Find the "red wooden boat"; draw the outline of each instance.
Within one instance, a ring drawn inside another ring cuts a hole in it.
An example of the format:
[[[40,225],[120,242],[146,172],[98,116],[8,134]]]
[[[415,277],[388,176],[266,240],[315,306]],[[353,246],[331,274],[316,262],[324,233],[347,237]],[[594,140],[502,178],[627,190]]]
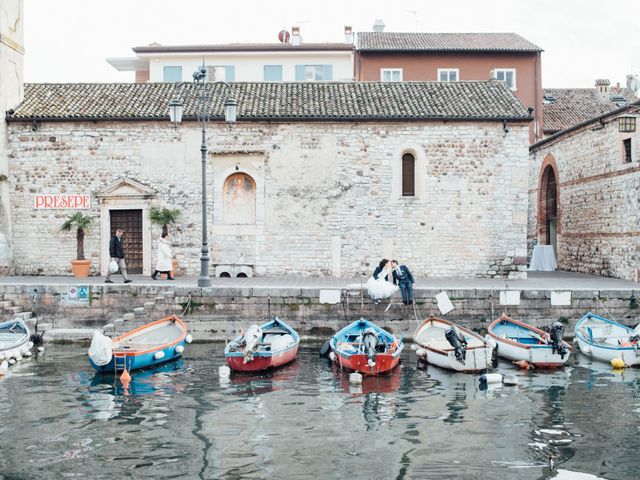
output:
[[[259,327],[255,326],[250,327],[244,335],[240,335],[226,345],[225,356],[227,363],[231,369],[244,372],[253,372],[266,370],[284,365],[296,359],[300,339],[298,333],[277,317]]]
[[[393,335],[369,321],[361,319],[344,328],[334,335],[330,341],[331,352],[328,356],[342,368],[358,372],[364,375],[376,375],[391,371],[398,365],[403,347],[402,339],[397,338]]]

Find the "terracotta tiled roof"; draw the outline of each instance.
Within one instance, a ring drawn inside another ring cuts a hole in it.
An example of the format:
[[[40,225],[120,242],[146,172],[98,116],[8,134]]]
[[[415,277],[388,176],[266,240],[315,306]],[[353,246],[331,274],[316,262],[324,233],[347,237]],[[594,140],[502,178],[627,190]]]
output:
[[[268,51],[341,51],[349,51],[353,50],[353,44],[349,43],[305,43],[295,46],[290,43],[232,43],[229,44],[193,45],[171,46],[155,45],[134,47],[132,50],[136,53],[141,54],[170,53],[216,52]]]
[[[595,88],[543,88],[544,99],[543,108],[543,126],[545,134],[551,134],[617,109],[626,104],[619,99],[625,98],[629,103],[637,100],[632,91],[625,88],[611,87],[607,95],[607,99],[603,101]]]
[[[439,119],[464,120],[529,119],[528,112],[503,82],[485,81],[481,82],[407,82],[391,83],[369,82],[239,82],[231,84],[233,96],[238,102],[238,120],[268,121],[272,120],[287,121],[291,120],[304,121],[330,120],[334,121],[363,120],[373,121]],[[189,83],[119,83],[115,84],[26,84],[24,101],[7,117],[7,121],[42,120],[131,120],[168,119],[168,102],[175,97],[181,97],[185,105],[184,118],[192,118],[196,116],[197,86]],[[220,84],[206,84],[209,101],[213,118],[223,118],[224,87]]]
[[[476,52],[480,51],[487,52],[542,52],[541,48],[514,33],[409,33],[387,32],[359,32],[357,38],[357,51],[421,51],[444,52]]]

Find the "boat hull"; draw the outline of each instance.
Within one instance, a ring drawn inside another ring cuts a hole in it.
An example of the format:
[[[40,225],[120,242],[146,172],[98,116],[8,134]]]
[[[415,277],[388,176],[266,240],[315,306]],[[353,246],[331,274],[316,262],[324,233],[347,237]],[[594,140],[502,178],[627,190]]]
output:
[[[554,350],[550,344],[525,343],[509,338],[504,338],[502,334],[510,334],[521,339],[526,337],[535,342],[535,338],[544,339],[549,338],[545,331],[503,315],[488,327],[488,333],[495,341],[497,345],[497,353],[499,357],[513,361],[525,361],[539,368],[556,368],[561,367],[568,361],[572,348],[568,343],[563,341],[567,353],[562,356]]]
[[[268,336],[272,336],[272,342],[267,344],[263,343],[258,343],[258,348],[251,353],[252,359],[245,363],[244,349],[232,348],[233,344],[238,345],[242,343],[242,336],[238,336],[231,342],[227,344],[224,354],[228,366],[233,370],[240,372],[258,372],[279,367],[289,363],[296,359],[300,340],[299,336],[295,330],[277,317],[260,326],[263,336],[261,340],[265,340]],[[273,340],[273,334],[278,335],[289,335],[293,342],[276,346]],[[275,345],[276,350],[271,350]]]
[[[244,357],[241,352],[226,354],[226,360],[229,367],[234,370],[242,372],[256,372],[279,367],[294,361],[297,357],[298,343],[294,347],[274,354],[268,354],[268,352],[258,352],[254,353],[253,360],[243,364]]]
[[[395,356],[390,354],[378,354],[375,359],[375,366],[369,366],[367,356],[363,354],[356,354],[347,356],[340,352],[335,352],[335,362],[340,368],[360,373],[364,375],[380,375],[392,371],[399,363],[400,359],[399,355]]]
[[[466,351],[466,357],[464,363],[458,361],[453,351],[447,352],[424,346],[416,352],[419,358],[427,363],[443,368],[459,372],[463,372],[470,373],[483,371],[492,366],[492,359],[493,349],[489,347],[468,349]]]
[[[118,372],[125,370],[130,371],[159,365],[180,358],[187,342],[187,326],[175,315],[139,327],[118,337],[113,340],[113,348],[110,361],[103,365],[96,364],[89,353],[89,364],[97,371],[101,373]],[[159,338],[153,338],[154,332],[163,332]]]
[[[575,336],[580,350],[583,354],[596,360],[609,363],[614,359],[622,359],[626,366],[640,366],[640,349],[631,345],[625,346],[618,345],[618,342],[629,343],[630,338],[635,332],[629,327],[589,312],[578,321],[575,328]]]
[[[0,361],[14,359],[20,359],[31,354],[30,332],[26,324],[21,320],[13,320],[0,323]]]
[[[484,338],[476,333],[459,325],[455,325],[456,329],[463,334],[467,341],[466,355],[463,363],[456,358],[454,349],[445,338],[445,331],[454,326],[452,322],[435,317],[429,317],[417,328],[413,338],[416,345],[416,353],[421,360],[439,367],[458,372],[470,373],[484,371],[492,366],[493,346],[488,344]]]
[[[89,361],[92,367],[101,373],[120,372],[124,370],[124,365],[126,365],[126,370],[130,371],[145,368],[151,367],[175,360],[181,357],[181,353],[175,352],[178,346],[185,347],[187,341],[184,340],[174,345],[164,348],[154,350],[147,353],[135,355],[136,354],[124,354],[124,360],[118,359],[118,365],[116,369],[114,362],[114,358],[107,364],[103,366],[97,366],[90,358]],[[165,354],[162,359],[156,359],[155,355],[161,351]]]
[[[361,319],[348,325],[334,335],[329,342],[331,349],[330,358],[339,368],[360,373],[364,375],[380,375],[391,371],[398,365],[404,345],[401,338],[396,337],[384,329],[365,319]],[[375,332],[375,348],[374,365],[369,365],[369,360],[363,340],[364,336],[370,334],[367,332]]]

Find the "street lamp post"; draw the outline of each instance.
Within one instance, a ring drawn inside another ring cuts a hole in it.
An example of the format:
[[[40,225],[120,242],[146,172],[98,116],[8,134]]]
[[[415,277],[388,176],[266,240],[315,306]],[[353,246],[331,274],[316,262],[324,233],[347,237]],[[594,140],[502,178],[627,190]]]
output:
[[[206,162],[207,151],[206,138],[206,123],[210,116],[207,109],[206,84],[206,70],[203,66],[193,74],[194,84],[199,87],[197,115],[198,121],[201,127],[201,145],[200,150],[201,154],[202,206],[202,239],[200,260],[201,264],[200,273],[198,280],[198,287],[209,287],[211,283],[209,272],[209,265],[210,261],[208,243],[207,195]],[[224,102],[225,118],[226,123],[235,123],[237,114],[237,101],[231,96],[231,86],[227,82],[217,81],[211,84],[222,84],[225,88],[225,98]],[[178,99],[173,99],[169,104],[170,121],[176,125],[182,121],[183,103]]]

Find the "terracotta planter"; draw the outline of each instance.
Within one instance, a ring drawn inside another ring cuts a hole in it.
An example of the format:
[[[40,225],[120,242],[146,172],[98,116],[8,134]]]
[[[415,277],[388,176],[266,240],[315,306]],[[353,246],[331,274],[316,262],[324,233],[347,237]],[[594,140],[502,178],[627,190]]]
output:
[[[78,278],[85,278],[89,276],[89,272],[91,264],[91,260],[71,260],[72,270],[73,275]]]

